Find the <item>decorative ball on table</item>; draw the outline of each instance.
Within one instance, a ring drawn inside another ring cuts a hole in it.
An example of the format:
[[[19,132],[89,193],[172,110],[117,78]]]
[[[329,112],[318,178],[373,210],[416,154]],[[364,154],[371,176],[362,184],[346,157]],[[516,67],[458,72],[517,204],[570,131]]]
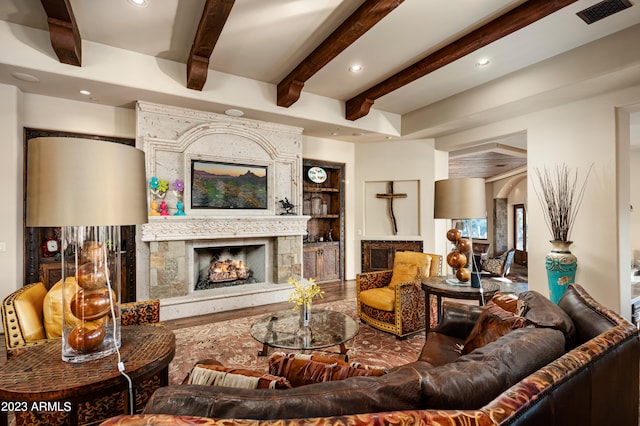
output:
[[[468,267],[470,259],[472,259],[471,244],[467,238],[462,238],[460,230],[453,228],[448,230],[446,235],[448,240],[453,243],[454,248],[448,253],[446,259],[447,263],[453,270],[455,275],[459,282],[465,283],[470,281],[471,277],[471,272]]]

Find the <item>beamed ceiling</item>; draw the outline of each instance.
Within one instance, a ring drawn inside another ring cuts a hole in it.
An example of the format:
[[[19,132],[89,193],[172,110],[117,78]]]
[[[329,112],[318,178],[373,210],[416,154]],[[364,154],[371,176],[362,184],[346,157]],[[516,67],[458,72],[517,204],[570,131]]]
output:
[[[435,104],[640,23],[640,10],[625,0],[495,0],[491,1],[463,0],[150,0],[145,7],[135,7],[130,0],[0,0],[0,20],[10,24],[6,30],[23,44],[70,67],[59,71],[41,64],[37,66],[0,56],[0,83],[17,85],[25,92],[73,98],[80,80],[93,93],[92,102],[131,108],[136,100],[159,101],[218,112],[228,108],[242,108],[247,117],[300,125],[308,135],[354,141],[412,137],[437,137],[480,123],[471,116],[458,123],[429,125],[429,115],[422,126],[417,118]],[[114,82],[97,74],[106,57],[123,55],[125,51],[157,59],[157,67],[183,88],[138,87],[127,81]],[[486,151],[451,157],[452,167],[461,162],[487,165],[483,177],[500,169],[520,167],[527,162],[518,152],[496,152],[494,145],[484,143]],[[245,79],[247,90],[255,88],[271,104],[253,108],[249,101],[216,100],[216,91],[232,78]],[[589,16],[603,15],[617,7],[621,10],[589,26],[577,13],[592,7],[600,8]],[[49,52],[29,33],[22,34],[21,27],[49,32]],[[35,87],[7,76],[14,72],[30,73],[42,81]],[[319,107],[333,109],[327,117],[314,118],[311,110]],[[411,127],[410,131],[387,132],[383,122],[388,119],[390,127]],[[360,73],[350,73],[348,67],[357,64],[364,68]],[[483,56],[491,60],[486,67],[475,66]],[[62,90],[74,88],[74,95],[64,95]],[[521,138],[514,146],[524,148]]]

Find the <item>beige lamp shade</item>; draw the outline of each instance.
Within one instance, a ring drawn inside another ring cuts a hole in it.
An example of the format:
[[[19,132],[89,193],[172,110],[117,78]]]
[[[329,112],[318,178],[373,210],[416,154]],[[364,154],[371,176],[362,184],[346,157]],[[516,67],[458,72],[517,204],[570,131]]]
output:
[[[142,151],[131,146],[110,142],[78,138],[44,137],[30,140],[28,144],[27,167],[26,226],[35,227],[132,225],[147,223],[145,158]]]
[[[485,183],[484,178],[455,178],[451,179],[440,180],[435,182],[434,205],[434,218],[459,219],[463,219],[486,218]]]

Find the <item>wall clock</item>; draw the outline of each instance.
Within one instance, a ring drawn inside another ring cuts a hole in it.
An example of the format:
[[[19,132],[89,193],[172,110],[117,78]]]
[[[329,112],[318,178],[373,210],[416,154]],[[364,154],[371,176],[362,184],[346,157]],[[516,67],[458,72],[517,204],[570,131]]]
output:
[[[308,171],[307,175],[310,180],[315,183],[323,183],[327,178],[327,174],[326,172],[323,168],[319,167],[311,167]]]
[[[45,242],[43,246],[43,257],[51,257],[55,255],[60,251],[59,246],[59,244],[57,240],[53,238],[48,238]]]

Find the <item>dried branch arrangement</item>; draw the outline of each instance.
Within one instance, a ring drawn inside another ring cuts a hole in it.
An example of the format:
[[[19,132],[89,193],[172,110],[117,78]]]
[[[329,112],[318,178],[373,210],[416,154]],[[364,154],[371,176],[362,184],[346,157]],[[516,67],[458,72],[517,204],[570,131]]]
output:
[[[577,170],[572,172],[565,164],[561,166],[556,166],[552,173],[545,166],[544,171],[536,170],[540,187],[540,191],[534,187],[536,194],[541,205],[546,214],[544,215],[546,223],[553,236],[553,241],[570,241],[571,230],[583,199],[586,184],[593,165],[591,165],[578,192],[576,193],[577,188],[578,174]]]

